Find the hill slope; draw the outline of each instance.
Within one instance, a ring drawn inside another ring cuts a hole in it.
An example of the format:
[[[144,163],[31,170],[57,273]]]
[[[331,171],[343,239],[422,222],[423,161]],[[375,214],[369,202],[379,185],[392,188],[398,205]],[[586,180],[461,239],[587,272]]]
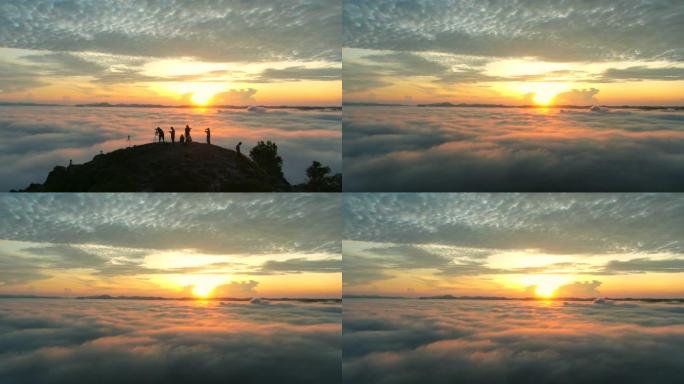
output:
[[[259,166],[244,155],[238,157],[237,152],[214,145],[199,143],[185,144],[153,143],[116,150],[106,154],[97,155],[90,161],[80,165],[58,166],[51,171],[43,184],[31,184],[24,192],[187,192],[290,191],[290,184],[283,178],[275,179],[266,174]]]

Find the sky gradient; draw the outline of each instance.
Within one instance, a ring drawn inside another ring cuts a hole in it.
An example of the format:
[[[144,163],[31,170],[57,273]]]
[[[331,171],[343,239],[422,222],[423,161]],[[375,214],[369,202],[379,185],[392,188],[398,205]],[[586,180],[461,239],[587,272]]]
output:
[[[340,196],[233,194],[210,195],[180,194],[83,194],[30,196],[6,194],[0,201],[0,294],[25,294],[71,296],[104,294],[179,297],[339,297],[341,293],[340,216]]]
[[[345,294],[369,294],[423,296],[448,294],[520,297],[683,297],[684,245],[682,238],[684,199],[679,195],[618,194],[352,194],[345,196],[343,205],[344,219],[343,257]]]
[[[343,47],[344,101],[363,101],[417,103],[449,101],[454,102],[524,105],[572,104],[577,105],[607,104],[612,105],[684,105],[684,43],[680,37],[684,34],[684,3],[665,0],[633,1],[538,1],[526,0],[482,2],[473,0],[455,1],[407,1],[385,0],[373,1],[345,0],[343,15],[344,38]]]
[[[24,1],[11,0],[0,3],[0,101],[20,101],[70,103],[89,102],[187,104],[194,105],[250,104],[339,105],[341,97],[341,6],[339,1],[253,1],[245,2],[223,1],[58,1],[54,0]]]

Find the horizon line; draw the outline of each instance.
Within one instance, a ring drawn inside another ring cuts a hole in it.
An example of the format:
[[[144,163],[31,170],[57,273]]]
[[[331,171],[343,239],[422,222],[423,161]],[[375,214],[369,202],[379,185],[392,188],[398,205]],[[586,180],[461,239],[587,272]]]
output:
[[[43,295],[31,294],[0,294],[0,299],[63,299],[86,300],[159,300],[161,301],[166,300],[171,301],[175,300],[190,301],[206,301],[210,300],[241,301],[249,301],[253,299],[269,300],[274,301],[332,301],[341,300],[343,297],[289,297],[285,296],[279,297],[250,296],[240,297],[210,297],[204,298],[189,296],[174,297],[158,296],[124,295],[111,295],[107,294],[86,296]]]
[[[600,299],[622,301],[679,301],[684,302],[684,296],[680,297],[611,297],[605,296],[583,297],[544,297],[530,296],[518,297],[496,296],[481,296],[477,295],[461,296],[446,295],[424,296],[379,295],[373,294],[349,294],[341,297],[351,299],[405,299],[428,300],[472,300],[513,301],[517,300],[530,301],[590,301]]]
[[[541,109],[554,108],[571,108],[575,109],[588,108],[595,106],[610,108],[634,108],[653,109],[676,108],[674,109],[684,108],[684,104],[670,105],[660,105],[626,104],[617,105],[615,104],[589,104],[585,105],[565,104],[552,104],[548,105],[526,104],[467,103],[463,102],[455,103],[447,101],[441,102],[417,103],[410,104],[398,102],[360,101],[343,101],[342,106],[346,105],[371,106],[397,106],[420,107],[491,107],[514,108],[537,108]]]
[[[211,108],[246,108],[256,106],[256,107],[277,108],[342,108],[342,103],[336,105],[324,104],[326,105],[297,104],[284,104],[280,103],[276,104],[215,104],[207,105],[177,104],[137,103],[117,103],[103,102],[81,103],[38,102],[34,101],[0,101],[0,106],[61,106],[84,107],[117,107],[121,108],[132,107],[146,107],[169,108],[196,108],[200,109]]]

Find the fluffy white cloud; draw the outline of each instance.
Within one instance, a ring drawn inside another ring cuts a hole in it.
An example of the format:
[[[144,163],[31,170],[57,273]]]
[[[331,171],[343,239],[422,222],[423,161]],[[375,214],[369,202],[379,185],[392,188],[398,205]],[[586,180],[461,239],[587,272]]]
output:
[[[554,97],[554,103],[560,105],[577,105],[581,106],[592,105],[598,104],[598,100],[596,96],[599,92],[599,90],[595,88],[589,89],[574,89],[570,91],[560,93]]]

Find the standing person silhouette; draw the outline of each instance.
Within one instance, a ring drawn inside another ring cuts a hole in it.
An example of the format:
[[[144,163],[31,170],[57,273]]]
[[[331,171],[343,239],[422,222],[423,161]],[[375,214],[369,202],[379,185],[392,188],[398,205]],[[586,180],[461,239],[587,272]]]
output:
[[[170,132],[171,140],[172,144],[175,144],[175,130],[173,126],[171,126],[169,132]]]
[[[185,139],[186,143],[188,143],[192,142],[191,136],[190,134],[191,128],[188,126],[190,125],[186,125],[185,130]]]
[[[239,142],[236,146],[236,151],[238,156],[242,155],[241,154],[241,148],[242,142]]]
[[[158,135],[159,139],[158,142],[165,142],[164,133],[164,132],[159,126],[158,129]]]
[[[205,129],[206,137],[207,144],[211,144],[211,133],[210,128],[207,128]]]
[[[185,138],[183,134],[181,134],[179,139],[179,143],[181,144],[185,144]]]

